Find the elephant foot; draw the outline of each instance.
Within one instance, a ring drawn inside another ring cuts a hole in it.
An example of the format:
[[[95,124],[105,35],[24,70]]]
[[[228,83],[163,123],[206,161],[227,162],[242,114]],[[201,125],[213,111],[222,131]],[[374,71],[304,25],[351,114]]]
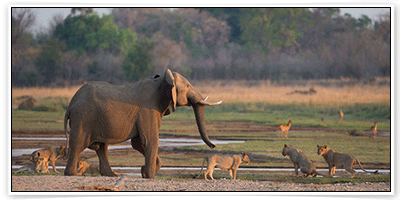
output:
[[[78,173],[75,172],[74,174],[72,171],[72,173],[65,171],[64,170],[64,175],[67,176],[78,176]]]
[[[147,174],[145,171],[145,166],[142,166],[141,169],[142,178],[153,179],[155,179],[155,175],[154,174],[152,175]]]
[[[100,169],[99,172],[102,176],[104,176],[117,177],[118,175],[110,168],[106,169]]]
[[[117,177],[118,175],[112,171],[108,171],[106,172],[100,172],[101,175],[104,176]]]

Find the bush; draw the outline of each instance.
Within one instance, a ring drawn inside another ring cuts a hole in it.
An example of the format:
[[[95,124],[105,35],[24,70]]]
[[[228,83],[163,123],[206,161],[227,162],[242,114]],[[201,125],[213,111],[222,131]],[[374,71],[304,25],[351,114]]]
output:
[[[40,100],[39,104],[31,109],[33,111],[39,111],[54,112],[65,111],[68,107],[69,103],[69,99],[64,97],[48,97],[41,100]]]
[[[349,135],[354,136],[364,136],[365,135],[363,131],[362,130],[358,130],[354,129],[355,130],[350,130],[349,133]]]

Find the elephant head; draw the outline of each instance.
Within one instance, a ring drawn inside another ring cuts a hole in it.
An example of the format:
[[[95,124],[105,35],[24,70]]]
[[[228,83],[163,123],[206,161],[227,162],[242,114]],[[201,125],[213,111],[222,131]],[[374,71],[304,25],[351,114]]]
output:
[[[222,101],[216,102],[208,102],[206,101],[208,97],[204,98],[196,88],[192,86],[188,80],[178,73],[174,72],[173,74],[170,70],[167,70],[165,74],[165,79],[167,83],[171,85],[171,107],[172,111],[175,111],[176,107],[183,106],[192,106],[194,111],[197,125],[202,139],[211,149],[215,147],[211,142],[208,137],[205,127],[205,117],[204,119],[205,111],[205,106],[213,106],[218,105],[222,103]]]

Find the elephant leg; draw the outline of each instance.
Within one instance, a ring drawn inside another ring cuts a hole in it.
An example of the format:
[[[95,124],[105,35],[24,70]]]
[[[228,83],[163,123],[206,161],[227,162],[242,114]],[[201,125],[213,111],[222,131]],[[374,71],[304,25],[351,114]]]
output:
[[[158,154],[158,140],[154,141],[148,142],[153,144],[150,144],[145,147],[145,155],[144,153],[145,159],[145,166],[142,168],[144,173],[141,174],[144,174],[146,178],[154,179],[155,177],[156,170],[156,166]]]
[[[144,147],[139,137],[137,137],[132,139],[131,140],[131,144],[133,148],[134,149],[138,151],[144,156],[145,156],[145,152]],[[159,170],[160,172],[161,164],[161,160],[158,154],[157,153],[156,168],[156,174]],[[141,173],[143,178],[147,178],[145,172],[144,174],[144,170],[145,166],[142,166],[141,169]]]
[[[85,141],[81,139],[76,137],[73,138],[72,135],[76,135],[75,134],[71,134],[71,139],[70,137],[69,144],[69,149],[70,147],[69,154],[67,164],[64,173],[64,175],[72,176],[76,176],[78,175],[77,170],[77,166],[78,158],[81,152],[86,148],[84,142]]]
[[[101,143],[99,148],[96,151],[96,153],[99,159],[99,171],[102,176],[117,176],[112,170],[109,164],[108,157],[108,144],[102,143]]]

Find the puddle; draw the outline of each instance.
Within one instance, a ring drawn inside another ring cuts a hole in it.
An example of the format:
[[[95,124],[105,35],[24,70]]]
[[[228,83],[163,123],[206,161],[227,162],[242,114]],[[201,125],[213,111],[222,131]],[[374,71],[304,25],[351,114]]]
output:
[[[159,141],[159,146],[162,147],[170,147],[187,146],[200,145],[204,145],[204,142],[200,139],[175,138],[160,138]],[[22,156],[24,154],[30,154],[34,151],[39,149],[12,149],[12,157]],[[13,137],[12,140],[65,140],[65,138],[59,138],[27,137]],[[246,141],[236,140],[211,140],[211,142],[217,145],[220,144],[239,143],[243,143]],[[111,145],[107,148],[110,150],[121,149],[132,148],[132,146],[130,145]],[[85,151],[86,151],[91,149],[85,149]]]

